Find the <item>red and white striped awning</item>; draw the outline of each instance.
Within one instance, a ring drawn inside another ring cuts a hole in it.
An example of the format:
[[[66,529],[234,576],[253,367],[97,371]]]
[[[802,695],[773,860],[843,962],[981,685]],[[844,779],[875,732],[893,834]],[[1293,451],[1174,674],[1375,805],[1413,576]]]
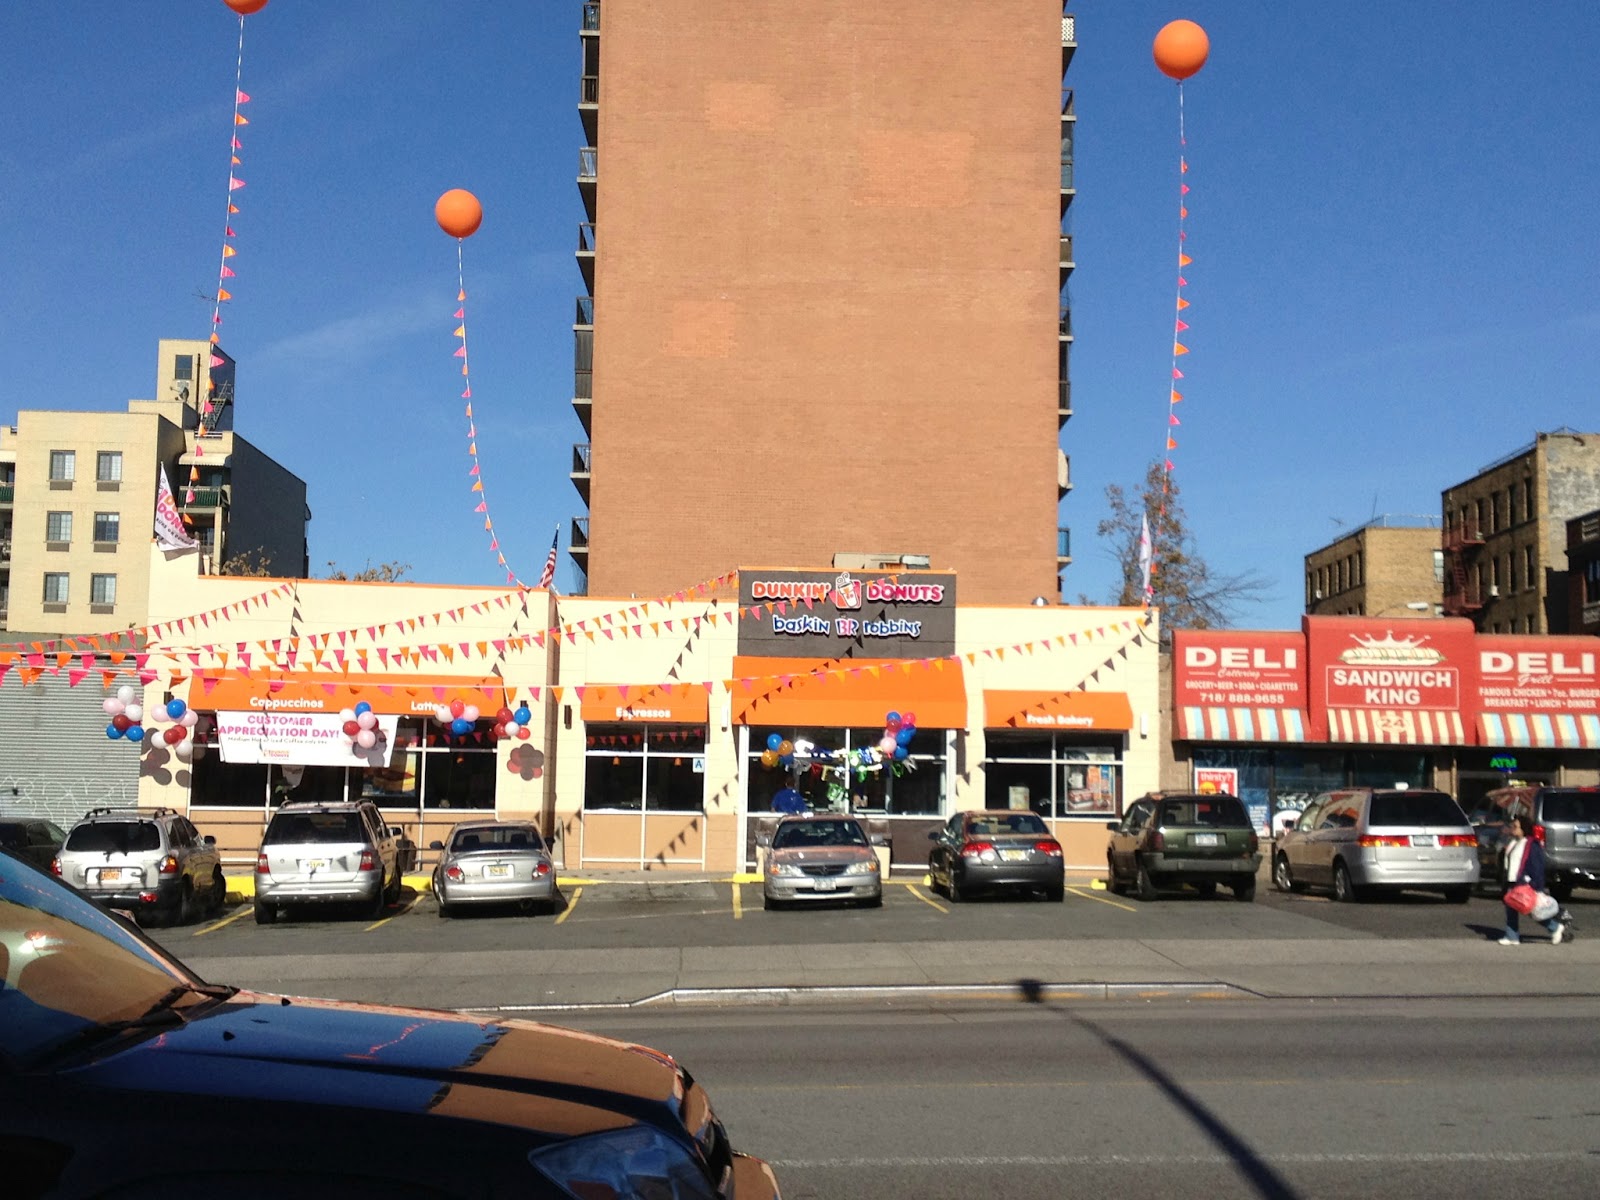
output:
[[[1465,745],[1464,727],[1459,712],[1399,709],[1363,709],[1329,708],[1329,741],[1344,742],[1435,745]]]
[[[1298,743],[1306,740],[1306,721],[1304,711],[1295,708],[1221,706],[1217,707],[1182,706],[1177,709],[1178,740],[1199,741],[1286,742]]]
[[[1600,715],[1591,713],[1505,712],[1484,712],[1480,718],[1480,729],[1484,744],[1491,746],[1600,749]]]

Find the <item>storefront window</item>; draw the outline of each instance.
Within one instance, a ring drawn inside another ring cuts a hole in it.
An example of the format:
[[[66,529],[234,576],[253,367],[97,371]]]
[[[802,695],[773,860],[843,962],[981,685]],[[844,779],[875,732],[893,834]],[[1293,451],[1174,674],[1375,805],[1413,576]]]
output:
[[[1352,755],[1351,783],[1360,786],[1391,787],[1401,785],[1412,787],[1431,787],[1431,772],[1429,768],[1429,757],[1426,753],[1410,751],[1354,751]]]
[[[704,764],[706,731],[704,726],[615,725],[589,724],[586,744],[584,810],[701,812],[704,807]]]
[[[985,805],[991,808],[1028,809],[1047,819],[1075,817],[1099,817],[1120,811],[1120,752],[1117,747],[1079,740],[1066,735],[1026,731],[991,730],[986,732]]]
[[[1345,752],[1341,750],[1281,748],[1271,753],[1274,757],[1274,779],[1271,800],[1272,812],[1302,810],[1318,795],[1345,784]]]
[[[889,763],[860,761],[861,751],[877,749],[886,733],[881,726],[868,729],[783,728],[750,727],[748,804],[750,813],[771,811],[773,795],[787,786],[800,792],[809,810],[891,815],[940,815],[945,808],[946,731],[918,729],[906,747],[905,759]],[[765,767],[760,758],[771,736],[830,753],[827,759],[799,756],[790,766]]]
[[[460,746],[444,746],[423,754],[422,804],[424,809],[461,809],[494,810],[497,755],[493,749]]]

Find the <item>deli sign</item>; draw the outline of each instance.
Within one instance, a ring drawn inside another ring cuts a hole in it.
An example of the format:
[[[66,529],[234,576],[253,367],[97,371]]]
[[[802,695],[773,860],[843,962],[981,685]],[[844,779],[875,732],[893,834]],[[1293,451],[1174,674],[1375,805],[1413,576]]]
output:
[[[1175,702],[1179,707],[1304,707],[1306,686],[1304,637],[1298,632],[1265,632],[1176,630],[1173,635]]]
[[[1479,635],[1478,642],[1478,707],[1488,712],[1536,712],[1600,713],[1600,642],[1593,638],[1522,635]]]

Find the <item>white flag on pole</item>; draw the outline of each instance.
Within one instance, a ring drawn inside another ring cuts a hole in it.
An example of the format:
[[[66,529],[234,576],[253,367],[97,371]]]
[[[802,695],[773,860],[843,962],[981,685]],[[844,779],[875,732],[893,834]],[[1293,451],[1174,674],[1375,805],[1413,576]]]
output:
[[[154,535],[159,545],[164,549],[194,548],[200,543],[185,529],[177,508],[164,465],[159,467],[158,487],[154,521]]]
[[[1152,594],[1151,583],[1150,584],[1153,562],[1153,543],[1147,515],[1141,517],[1141,532],[1139,542],[1139,563],[1142,580],[1142,595],[1148,600]]]

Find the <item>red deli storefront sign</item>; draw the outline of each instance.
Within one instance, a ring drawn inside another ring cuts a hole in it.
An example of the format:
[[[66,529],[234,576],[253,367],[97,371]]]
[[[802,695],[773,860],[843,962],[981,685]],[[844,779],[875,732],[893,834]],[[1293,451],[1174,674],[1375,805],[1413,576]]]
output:
[[[1174,669],[1174,713],[1178,739],[1201,741],[1304,741],[1307,735],[1306,716],[1307,699],[1305,638],[1303,632],[1263,632],[1175,630],[1173,637]]]
[[[1477,639],[1478,674],[1476,692],[1480,740],[1484,745],[1565,748],[1600,748],[1600,639],[1580,636],[1480,635]]]
[[[1309,677],[1314,737],[1335,743],[1466,744],[1476,681],[1475,633],[1471,620],[1450,618],[1387,620],[1357,617],[1305,617],[1303,621],[1310,660]]]

